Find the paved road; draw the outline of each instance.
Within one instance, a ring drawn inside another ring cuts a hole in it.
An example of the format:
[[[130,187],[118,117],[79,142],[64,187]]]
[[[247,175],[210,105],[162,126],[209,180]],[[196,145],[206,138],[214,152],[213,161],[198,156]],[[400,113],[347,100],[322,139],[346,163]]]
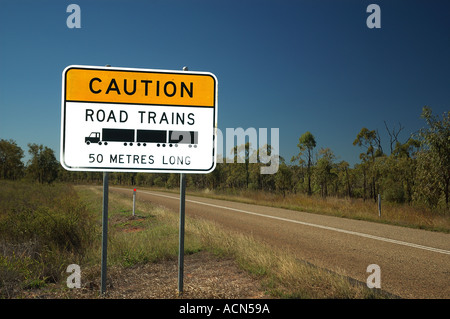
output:
[[[314,214],[283,209],[190,196],[186,196],[186,217],[198,217],[214,221],[225,227],[251,234],[271,245],[292,251],[298,258],[330,270],[345,274],[364,283],[369,275],[366,268],[373,263],[380,267],[382,289],[403,298],[450,298],[450,235],[440,233],[402,227]],[[179,212],[179,195],[161,192],[138,190],[137,200],[146,200]],[[112,192],[132,193],[132,188],[126,190],[110,187]]]

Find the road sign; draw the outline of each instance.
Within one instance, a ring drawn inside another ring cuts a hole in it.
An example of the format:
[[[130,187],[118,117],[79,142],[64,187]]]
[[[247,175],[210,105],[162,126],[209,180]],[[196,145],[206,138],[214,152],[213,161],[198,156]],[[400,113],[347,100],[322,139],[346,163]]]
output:
[[[122,68],[72,65],[64,69],[62,76],[61,152],[60,157],[61,163],[66,169],[76,171],[106,171],[184,173],[207,173],[213,171],[216,165],[217,99],[217,79],[211,72],[177,71]]]

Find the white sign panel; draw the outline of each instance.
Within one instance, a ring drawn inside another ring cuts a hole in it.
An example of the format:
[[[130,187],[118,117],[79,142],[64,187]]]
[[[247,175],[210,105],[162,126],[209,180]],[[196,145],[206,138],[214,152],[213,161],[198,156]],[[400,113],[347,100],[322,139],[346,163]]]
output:
[[[217,98],[217,79],[212,73],[202,72],[157,70],[82,66],[69,66],[63,72],[61,134],[61,163],[66,169],[76,171],[100,171],[206,173],[213,171],[216,164]]]

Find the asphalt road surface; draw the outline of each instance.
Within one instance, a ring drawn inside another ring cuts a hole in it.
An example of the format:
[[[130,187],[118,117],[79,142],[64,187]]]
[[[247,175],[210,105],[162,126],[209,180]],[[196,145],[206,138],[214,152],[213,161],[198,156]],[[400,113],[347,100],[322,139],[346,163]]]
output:
[[[187,195],[186,200],[186,216],[202,218],[216,222],[224,227],[250,234],[270,245],[291,251],[300,259],[329,270],[344,274],[365,284],[372,271],[367,273],[367,267],[372,264],[379,265],[381,289],[402,298],[450,298],[450,234],[441,233],[336,217],[307,213],[283,209],[191,196]],[[153,191],[137,190],[137,203],[143,199],[179,212],[179,194],[175,194]],[[121,189],[110,186],[110,192],[119,192],[132,194],[132,189]]]

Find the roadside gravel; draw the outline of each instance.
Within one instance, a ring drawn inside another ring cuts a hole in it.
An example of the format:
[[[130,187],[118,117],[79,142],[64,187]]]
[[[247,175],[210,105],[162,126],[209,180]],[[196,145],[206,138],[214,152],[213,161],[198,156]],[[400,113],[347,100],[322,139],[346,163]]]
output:
[[[49,285],[44,288],[24,291],[22,298],[51,299],[95,299],[100,298],[119,299],[246,299],[270,298],[265,292],[258,280],[242,270],[230,259],[219,258],[207,252],[200,252],[185,256],[184,271],[184,294],[178,295],[178,260],[167,260],[156,263],[150,263],[129,268],[115,267],[109,267],[108,272],[107,288],[105,296],[100,297],[100,268],[85,270],[81,269],[81,288],[67,288],[65,282]]]

